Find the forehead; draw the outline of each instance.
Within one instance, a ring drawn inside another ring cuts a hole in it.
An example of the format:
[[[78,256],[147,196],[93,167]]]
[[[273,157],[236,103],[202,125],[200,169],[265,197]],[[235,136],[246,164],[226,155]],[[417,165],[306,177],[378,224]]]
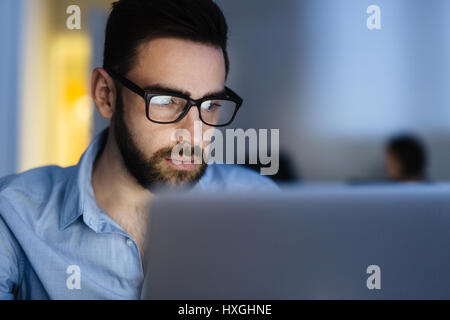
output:
[[[143,87],[157,84],[171,88],[180,89],[191,93],[191,98],[201,98],[205,94],[209,92],[221,91],[224,87],[226,75],[225,62],[221,48],[210,45],[195,42],[187,40],[171,38],[158,38],[143,43],[139,48],[135,63],[135,67],[130,71],[129,76],[136,80]]]

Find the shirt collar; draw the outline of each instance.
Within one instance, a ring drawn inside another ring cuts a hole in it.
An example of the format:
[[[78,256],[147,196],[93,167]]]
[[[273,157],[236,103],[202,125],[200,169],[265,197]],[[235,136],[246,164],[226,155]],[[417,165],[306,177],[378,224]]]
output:
[[[60,219],[60,228],[64,229],[76,221],[82,215],[85,223],[95,231],[98,232],[99,226],[102,222],[102,210],[98,207],[92,185],[92,171],[94,163],[99,152],[104,146],[106,142],[108,128],[96,136],[81,158],[70,177],[65,192]]]

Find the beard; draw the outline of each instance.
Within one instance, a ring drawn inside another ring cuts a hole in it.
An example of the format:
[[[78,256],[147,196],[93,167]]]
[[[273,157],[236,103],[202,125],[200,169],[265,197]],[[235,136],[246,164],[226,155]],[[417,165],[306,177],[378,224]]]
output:
[[[113,119],[114,134],[117,145],[122,157],[124,165],[129,174],[144,188],[153,192],[171,189],[186,189],[191,187],[199,181],[206,171],[207,165],[203,160],[197,168],[191,171],[178,170],[169,166],[166,159],[172,159],[172,151],[173,147],[167,147],[159,149],[148,159],[144,153],[136,144],[132,134],[125,122],[124,115],[124,106],[122,101],[122,97],[119,90],[116,103],[116,113]],[[197,146],[191,148],[191,155],[203,154],[197,150],[202,148]]]

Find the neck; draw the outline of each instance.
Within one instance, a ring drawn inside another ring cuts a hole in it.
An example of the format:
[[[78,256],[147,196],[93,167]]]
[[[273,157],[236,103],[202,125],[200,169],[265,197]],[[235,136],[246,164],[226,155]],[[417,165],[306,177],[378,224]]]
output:
[[[114,219],[120,215],[137,214],[141,215],[147,213],[150,202],[153,197],[152,193],[138,184],[136,180],[129,173],[125,167],[120,153],[111,130],[109,130],[106,144],[103,151],[94,164],[92,175],[92,183],[96,199],[99,206],[110,216]]]

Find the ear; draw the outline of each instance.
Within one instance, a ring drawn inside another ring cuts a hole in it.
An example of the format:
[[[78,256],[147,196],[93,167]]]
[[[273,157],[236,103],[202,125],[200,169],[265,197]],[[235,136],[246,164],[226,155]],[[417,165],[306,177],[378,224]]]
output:
[[[113,80],[105,70],[101,68],[97,68],[93,71],[92,78],[91,91],[94,102],[97,109],[101,116],[107,119],[111,119],[113,117],[115,108],[115,104],[117,93],[115,85]]]

